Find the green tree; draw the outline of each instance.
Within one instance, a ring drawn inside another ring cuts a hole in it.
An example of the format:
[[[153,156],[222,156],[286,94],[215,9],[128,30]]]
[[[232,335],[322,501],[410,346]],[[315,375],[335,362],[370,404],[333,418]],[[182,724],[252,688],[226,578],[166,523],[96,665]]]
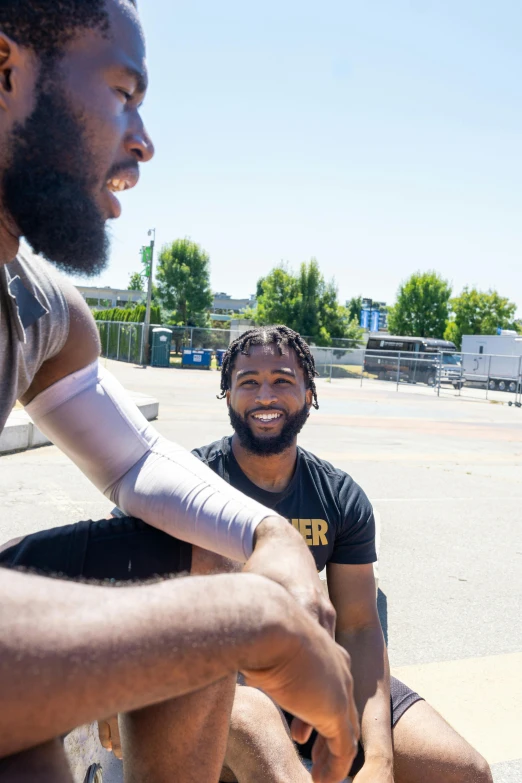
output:
[[[164,309],[171,312],[169,323],[180,325],[207,326],[210,321],[208,311],[211,307],[213,300],[209,277],[210,267],[208,254],[196,243],[187,238],[176,240],[162,248],[159,257],[156,276],[158,285],[158,297]]]
[[[358,323],[360,320],[360,315],[362,308],[362,295],[357,297],[353,297],[346,302],[346,308],[348,312],[350,321],[356,319]]]
[[[460,350],[462,339],[463,334],[496,334],[498,328],[518,330],[514,319],[516,308],[516,304],[501,296],[495,291],[481,292],[475,289],[466,287],[458,297],[452,299],[450,303],[452,313],[445,332],[445,339],[450,340],[456,344]]]
[[[417,272],[401,285],[398,291],[396,304],[389,309],[389,318],[388,323],[390,333],[408,336],[430,337],[441,339],[444,334],[449,315],[449,302],[451,294],[451,285],[433,270],[425,273]]]
[[[265,277],[258,280],[257,293],[257,308],[249,313],[259,325],[282,323],[298,331],[317,345],[331,345],[334,338],[360,339],[361,333],[357,322],[352,320],[347,309],[339,305],[337,297],[337,289],[333,280],[326,283],[315,258],[302,264],[296,274],[283,263],[275,268]]]
[[[132,291],[136,291],[143,292],[144,288],[143,277],[141,273],[137,272],[131,274],[129,279],[128,290]]]

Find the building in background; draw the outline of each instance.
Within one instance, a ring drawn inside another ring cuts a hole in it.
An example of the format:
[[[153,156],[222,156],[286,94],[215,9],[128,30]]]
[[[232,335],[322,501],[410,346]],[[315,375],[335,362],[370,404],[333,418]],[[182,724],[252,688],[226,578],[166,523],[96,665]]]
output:
[[[109,309],[115,307],[125,307],[128,303],[137,304],[143,301],[145,294],[140,291],[132,291],[124,289],[116,289],[108,287],[75,286],[90,308],[98,310]]]
[[[362,307],[360,315],[360,325],[365,331],[370,332],[388,331],[388,314],[386,302],[378,302],[368,298],[362,298]]]
[[[248,298],[242,299],[238,298],[234,298],[223,292],[215,292],[212,307],[210,314],[211,321],[217,326],[221,324],[224,326],[229,324],[232,318],[242,315],[246,309],[255,307],[256,301],[253,295]]]

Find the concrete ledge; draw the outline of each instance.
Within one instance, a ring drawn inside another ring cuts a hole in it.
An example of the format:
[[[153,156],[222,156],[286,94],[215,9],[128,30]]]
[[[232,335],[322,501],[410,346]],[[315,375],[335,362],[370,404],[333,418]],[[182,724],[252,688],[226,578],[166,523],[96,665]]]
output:
[[[46,436],[37,428],[24,410],[16,410],[10,415],[0,436],[0,455],[18,452],[51,444]],[[159,413],[159,402],[154,398],[139,393],[129,392],[131,398],[148,421],[156,419]]]

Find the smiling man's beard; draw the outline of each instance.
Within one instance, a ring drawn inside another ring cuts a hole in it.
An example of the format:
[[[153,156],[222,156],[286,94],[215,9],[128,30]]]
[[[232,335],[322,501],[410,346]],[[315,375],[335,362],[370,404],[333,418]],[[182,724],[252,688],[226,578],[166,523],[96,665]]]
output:
[[[1,190],[3,205],[35,252],[40,254],[67,272],[89,276],[97,274],[106,266],[109,246],[104,218],[93,195],[96,187],[91,172],[96,171],[94,156],[89,152],[81,122],[74,114],[56,76],[51,85],[38,86],[35,109],[24,124],[16,126],[11,133],[8,165],[2,176]]]
[[[228,411],[232,427],[242,447],[252,454],[258,456],[271,456],[280,454],[290,447],[308,419],[309,409],[306,403],[301,410],[287,417],[279,434],[271,436],[261,437],[255,436],[247,420],[229,405]]]

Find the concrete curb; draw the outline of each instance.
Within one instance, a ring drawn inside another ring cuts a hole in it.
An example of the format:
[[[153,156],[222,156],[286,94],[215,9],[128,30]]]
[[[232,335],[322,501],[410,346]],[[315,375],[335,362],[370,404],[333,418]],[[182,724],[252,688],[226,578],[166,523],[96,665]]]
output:
[[[19,452],[51,444],[46,436],[37,428],[24,410],[16,410],[10,415],[0,436],[0,455]],[[159,402],[154,398],[138,393],[129,392],[128,394],[148,421],[156,419],[159,413]]]

